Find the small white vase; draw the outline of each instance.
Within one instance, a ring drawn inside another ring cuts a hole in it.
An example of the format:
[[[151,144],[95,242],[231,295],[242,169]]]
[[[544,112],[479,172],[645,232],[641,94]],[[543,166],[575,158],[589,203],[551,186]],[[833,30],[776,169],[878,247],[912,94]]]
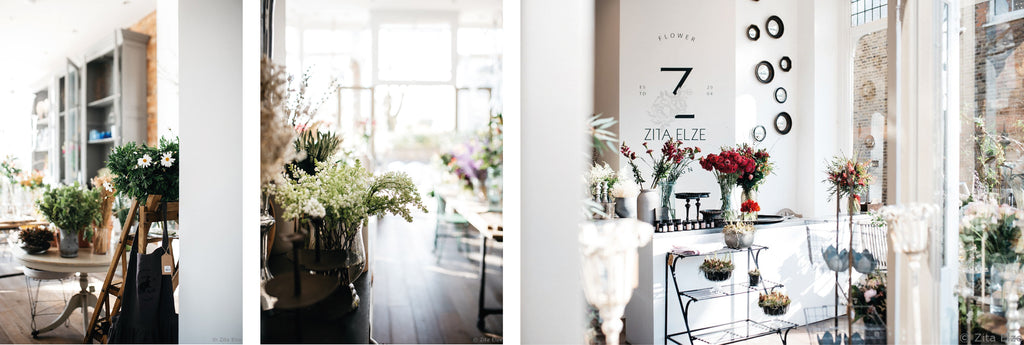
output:
[[[636,209],[637,219],[652,224],[656,219],[656,211],[661,205],[658,189],[643,189],[637,198],[637,205]]]

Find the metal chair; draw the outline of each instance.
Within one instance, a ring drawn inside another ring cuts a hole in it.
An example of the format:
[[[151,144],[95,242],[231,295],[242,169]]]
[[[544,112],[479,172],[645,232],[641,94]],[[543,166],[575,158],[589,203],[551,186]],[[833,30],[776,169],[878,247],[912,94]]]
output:
[[[440,263],[444,252],[444,241],[440,241],[440,246],[438,241],[443,238],[453,238],[459,241],[457,245],[458,252],[466,252],[466,243],[461,240],[468,236],[469,223],[462,215],[447,212],[447,206],[444,198],[438,195],[436,198],[438,203],[437,214],[434,238],[434,252],[437,257],[437,263]]]

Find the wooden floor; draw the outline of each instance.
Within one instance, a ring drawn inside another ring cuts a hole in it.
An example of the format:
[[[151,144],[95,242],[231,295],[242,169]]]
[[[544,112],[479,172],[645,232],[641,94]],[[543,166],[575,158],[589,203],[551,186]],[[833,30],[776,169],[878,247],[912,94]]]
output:
[[[386,217],[380,221],[376,238],[373,319],[372,338],[381,343],[497,343],[501,339],[489,338],[476,328],[480,266],[480,240],[475,238],[464,240],[468,250],[462,254],[457,249],[457,239],[445,238],[443,258],[440,264],[432,252],[435,221],[432,214],[420,214],[410,224],[397,217]],[[488,246],[486,303],[488,307],[499,308],[502,304],[502,257],[501,244]],[[493,315],[486,319],[487,330],[500,335],[502,331],[502,315]],[[470,234],[475,236],[476,232],[470,229]]]
[[[40,335],[38,339],[33,339],[31,332],[31,317],[26,285],[26,280],[24,276],[0,278],[0,343],[32,344],[37,343],[81,343],[84,337],[81,312],[77,311],[72,315],[68,322],[52,331]],[[40,290],[40,301],[54,301],[49,303],[39,302],[40,309],[48,306],[50,311],[58,313],[62,310],[64,305],[62,291],[69,298],[81,289],[77,277],[73,277],[62,284],[56,281],[44,281]],[[0,276],[20,272],[22,268],[14,263],[4,244],[0,244]],[[57,317],[55,315],[37,317],[37,327],[41,328]],[[103,283],[95,276],[90,275],[91,285],[98,286]],[[36,287],[34,281],[31,286]]]

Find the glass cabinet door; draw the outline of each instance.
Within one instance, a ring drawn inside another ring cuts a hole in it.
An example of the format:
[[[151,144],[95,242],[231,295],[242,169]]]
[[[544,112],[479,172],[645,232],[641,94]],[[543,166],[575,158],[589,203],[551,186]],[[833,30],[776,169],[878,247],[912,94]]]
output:
[[[81,174],[81,117],[80,112],[81,102],[80,85],[81,69],[74,62],[69,59],[67,64],[66,95],[65,101],[66,116],[64,122],[64,141],[61,148],[61,153],[65,162],[64,183],[72,183],[76,181],[83,182]]]

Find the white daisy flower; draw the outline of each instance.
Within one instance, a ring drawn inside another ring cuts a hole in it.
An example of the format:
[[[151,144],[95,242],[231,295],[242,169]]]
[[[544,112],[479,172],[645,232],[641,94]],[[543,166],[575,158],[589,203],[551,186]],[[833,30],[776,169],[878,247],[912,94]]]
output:
[[[103,184],[103,188],[108,192],[113,192],[113,188],[111,184],[108,182],[104,182]]]
[[[173,164],[175,160],[172,156],[172,152],[167,152],[162,155],[160,164],[165,167],[171,167]]]
[[[143,157],[139,158],[137,162],[137,166],[145,168],[145,167],[149,167],[152,163],[152,159],[148,154],[144,154]]]

